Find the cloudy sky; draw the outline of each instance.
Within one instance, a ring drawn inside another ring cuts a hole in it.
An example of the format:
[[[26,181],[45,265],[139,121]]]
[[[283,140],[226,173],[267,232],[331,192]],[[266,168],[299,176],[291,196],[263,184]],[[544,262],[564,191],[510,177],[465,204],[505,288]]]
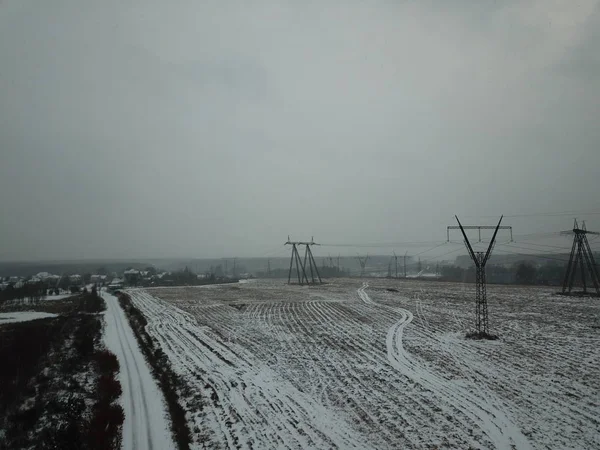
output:
[[[600,171],[600,4],[598,0],[394,1],[172,1],[0,0],[0,260],[169,257],[180,256],[210,257],[262,255],[291,237],[331,243],[442,241],[455,213],[467,223],[493,223],[493,216],[574,211],[572,215],[507,217],[517,234],[558,231],[570,227],[573,215],[588,219],[589,228],[600,228]]]

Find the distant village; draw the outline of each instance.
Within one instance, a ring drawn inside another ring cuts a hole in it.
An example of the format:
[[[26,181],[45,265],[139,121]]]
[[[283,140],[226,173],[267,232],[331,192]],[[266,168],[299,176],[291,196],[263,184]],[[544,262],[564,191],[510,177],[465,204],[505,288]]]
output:
[[[104,288],[110,292],[115,292],[127,287],[139,287],[190,285],[197,285],[217,283],[237,282],[240,278],[250,276],[246,274],[235,277],[212,273],[195,274],[188,268],[174,272],[158,271],[151,266],[144,270],[129,268],[120,273],[115,272],[109,273],[66,274],[60,275],[47,272],[40,272],[30,277],[16,276],[8,276],[0,277],[0,291],[2,299],[34,298],[79,293],[94,288]]]

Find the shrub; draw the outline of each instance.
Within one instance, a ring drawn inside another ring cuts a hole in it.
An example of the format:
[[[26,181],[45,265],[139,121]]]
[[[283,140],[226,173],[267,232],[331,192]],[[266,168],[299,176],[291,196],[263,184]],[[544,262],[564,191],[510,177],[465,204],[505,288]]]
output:
[[[95,360],[97,364],[99,372],[104,375],[109,374],[114,372],[118,373],[120,368],[117,356],[107,350],[103,350],[95,353]]]
[[[117,399],[122,393],[122,389],[119,381],[115,379],[114,374],[107,375],[105,374],[100,376],[98,383],[97,390],[98,388],[99,404],[104,402],[109,403]]]

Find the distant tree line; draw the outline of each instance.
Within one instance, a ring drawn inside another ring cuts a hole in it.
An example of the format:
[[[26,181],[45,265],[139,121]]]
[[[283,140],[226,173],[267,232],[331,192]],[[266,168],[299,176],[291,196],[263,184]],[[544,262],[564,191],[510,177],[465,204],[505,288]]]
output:
[[[237,282],[238,278],[225,277],[223,273],[219,271],[219,275],[213,272],[209,272],[202,277],[200,277],[187,266],[184,269],[167,273],[160,277],[154,275],[147,279],[142,279],[138,281],[138,285],[147,286],[194,286],[211,284]]]
[[[48,288],[47,283],[39,282],[34,283],[23,283],[21,287],[16,287],[13,285],[8,285],[4,290],[0,291],[0,303],[3,303],[7,301],[22,300],[28,299],[30,302],[36,303],[45,298]]]
[[[350,276],[350,272],[343,268],[338,269],[338,266],[319,266],[318,269],[319,273],[322,278],[347,277]],[[289,272],[289,267],[287,268],[282,268],[272,269],[270,272],[266,271],[257,272],[257,277],[262,278],[273,278],[275,279],[288,278]],[[297,277],[296,268],[295,264],[292,270],[292,275]],[[307,266],[307,276],[310,277],[310,270]]]
[[[487,281],[491,283],[504,284],[545,285],[558,286],[562,284],[566,268],[566,264],[558,263],[552,261],[542,265],[537,266],[529,262],[523,261],[510,266],[491,265],[486,268],[486,275]],[[448,281],[475,282],[476,274],[474,265],[466,269],[453,265],[443,265],[440,270],[441,279]]]

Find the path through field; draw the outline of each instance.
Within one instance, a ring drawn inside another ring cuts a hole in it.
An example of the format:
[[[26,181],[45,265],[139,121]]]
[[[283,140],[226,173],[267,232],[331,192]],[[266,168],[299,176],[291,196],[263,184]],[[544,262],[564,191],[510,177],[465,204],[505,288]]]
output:
[[[121,403],[125,412],[122,447],[123,450],[167,450],[175,448],[166,414],[166,408],[163,397],[154,380],[124,313],[115,297],[107,293],[101,293],[107,305],[105,316],[106,324],[104,338],[107,348],[117,356],[120,364],[119,380],[122,387]]]

